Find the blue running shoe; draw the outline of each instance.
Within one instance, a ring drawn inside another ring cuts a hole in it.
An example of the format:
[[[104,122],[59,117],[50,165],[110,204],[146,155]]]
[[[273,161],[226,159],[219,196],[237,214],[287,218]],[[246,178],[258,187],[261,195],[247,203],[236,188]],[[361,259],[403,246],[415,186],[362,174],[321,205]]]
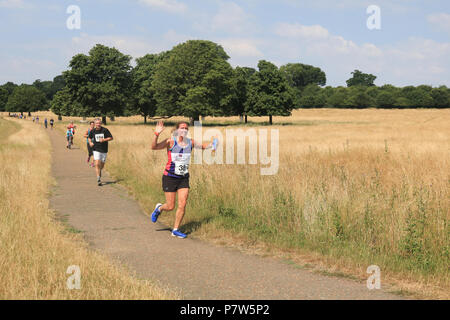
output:
[[[175,237],[182,238],[186,238],[187,236],[187,235],[183,233],[178,230],[173,230],[172,232],[172,236]]]
[[[156,223],[157,220],[159,215],[160,215],[161,211],[158,209],[163,205],[160,203],[158,203],[155,208],[155,209],[152,214],[151,217],[152,222],[155,223]]]

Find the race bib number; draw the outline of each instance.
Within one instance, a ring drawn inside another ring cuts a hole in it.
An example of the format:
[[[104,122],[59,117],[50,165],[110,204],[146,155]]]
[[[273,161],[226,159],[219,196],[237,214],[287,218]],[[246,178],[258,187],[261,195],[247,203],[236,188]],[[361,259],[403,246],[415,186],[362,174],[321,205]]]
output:
[[[175,167],[175,174],[184,176],[185,175],[188,173],[189,165],[190,164],[176,164]]]
[[[187,174],[189,169],[190,156],[192,155],[188,154],[176,154],[174,162],[175,164],[175,174],[177,175],[181,175],[183,176]]]
[[[100,139],[104,139],[104,134],[95,134],[95,140],[96,142],[100,142]]]

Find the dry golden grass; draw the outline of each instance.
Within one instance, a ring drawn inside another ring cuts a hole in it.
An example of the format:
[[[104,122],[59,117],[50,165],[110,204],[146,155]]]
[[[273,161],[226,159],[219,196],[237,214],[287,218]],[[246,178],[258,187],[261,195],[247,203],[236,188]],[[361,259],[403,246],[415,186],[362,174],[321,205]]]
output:
[[[50,142],[45,131],[28,121],[4,120],[0,118],[0,291],[0,299],[175,299],[177,295],[148,281],[136,280],[125,268],[113,266],[106,257],[88,250],[87,245],[80,236],[73,233],[54,219],[54,214],[49,210],[47,196],[52,180],[50,173]],[[78,265],[81,270],[81,290],[68,290],[66,283],[69,276],[66,271],[70,265]]]
[[[274,129],[280,129],[280,168],[276,176],[260,176],[258,165],[191,165],[191,188],[184,228],[195,236],[265,254],[284,256],[298,263],[315,265],[330,272],[341,272],[364,279],[367,266],[374,264],[381,266],[383,283],[393,285],[392,289],[410,293],[423,298],[450,298],[450,277],[448,265],[450,257],[450,110],[375,110],[310,109],[297,111],[289,118],[274,117]],[[161,189],[161,175],[167,159],[165,152],[149,150],[154,126],[131,125],[142,121],[141,117],[119,118],[109,126],[115,139],[111,146],[107,169],[118,178],[122,178],[144,208],[153,208],[155,203],[164,199]],[[224,133],[223,122],[239,129],[238,117],[230,118],[205,118],[207,122]],[[257,122],[268,121],[264,118],[250,118],[252,128],[258,129]],[[171,225],[173,221],[173,214],[162,215],[162,220]]]

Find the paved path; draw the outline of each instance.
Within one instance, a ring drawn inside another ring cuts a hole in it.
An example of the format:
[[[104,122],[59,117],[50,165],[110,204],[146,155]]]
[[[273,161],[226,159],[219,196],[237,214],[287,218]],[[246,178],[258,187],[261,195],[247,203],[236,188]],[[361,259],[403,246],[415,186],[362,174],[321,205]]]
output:
[[[141,209],[137,202],[128,196],[126,190],[114,182],[108,175],[104,173],[103,182],[112,182],[99,188],[96,183],[95,169],[87,166],[85,151],[78,149],[69,150],[65,148],[65,139],[59,131],[48,131],[53,147],[52,173],[58,184],[50,198],[51,207],[56,210],[57,214],[66,218],[69,225],[82,231],[92,248],[107,255],[114,261],[120,261],[136,272],[140,278],[148,278],[161,282],[163,286],[179,290],[185,299],[351,299],[399,299],[399,297],[379,290],[368,291],[365,284],[346,279],[318,275],[271,258],[248,255],[235,250],[214,245],[195,239],[179,239],[171,237],[168,227],[160,223],[153,224]],[[114,141],[109,148],[114,153]]]

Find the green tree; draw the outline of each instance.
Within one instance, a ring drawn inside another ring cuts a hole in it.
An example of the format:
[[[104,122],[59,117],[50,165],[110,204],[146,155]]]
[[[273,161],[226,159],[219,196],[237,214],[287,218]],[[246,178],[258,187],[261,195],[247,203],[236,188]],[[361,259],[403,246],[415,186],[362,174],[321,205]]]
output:
[[[280,70],[284,76],[287,80],[290,86],[294,89],[295,95],[295,105],[300,106],[300,101],[302,94],[303,89],[310,84],[314,84],[320,86],[324,86],[326,83],[326,74],[320,68],[309,65],[298,63],[290,63],[280,67]]]
[[[57,115],[58,115],[58,120],[62,120],[62,115],[69,115],[73,113],[74,113],[74,111],[70,109],[72,96],[68,90],[68,88],[63,88],[63,89],[57,92],[54,96],[50,104],[50,110]]]
[[[242,117],[245,115],[245,123],[247,123],[247,116],[245,113],[245,106],[247,101],[250,82],[252,76],[256,73],[255,69],[247,67],[236,67],[234,70],[234,84],[233,82],[235,94],[233,101],[233,110],[232,114]]]
[[[92,117],[101,116],[105,124],[106,122],[106,116],[112,117],[124,115],[131,88],[131,67],[130,63],[131,57],[123,54],[117,49],[98,44],[89,51],[89,55],[79,54],[74,56],[70,62],[70,70],[63,72],[63,74],[67,89],[75,108],[69,108],[70,114],[63,114],[66,115],[91,116]]]
[[[0,111],[6,111],[6,105],[9,97],[13,92],[16,87],[18,87],[18,85],[17,85],[12,82],[8,82],[3,85],[0,86]]]
[[[53,97],[51,90],[51,89],[53,82],[51,81],[42,81],[39,79],[38,79],[34,81],[32,85],[34,86],[45,94],[47,100],[49,103]]]
[[[47,105],[47,101],[44,93],[35,87],[30,85],[22,84],[14,89],[13,93],[9,96],[8,101],[6,105],[6,111],[11,112],[29,112],[27,113],[34,112],[40,110],[44,110]]]
[[[327,97],[325,94],[325,89],[321,89],[318,85],[314,84],[310,84],[304,88],[302,96],[300,100],[300,107],[305,108],[320,108],[325,106],[326,105]]]
[[[152,82],[154,77],[156,65],[167,55],[163,53],[164,54],[148,54],[140,58],[136,59],[136,67],[132,70],[131,74],[133,86],[132,90],[133,94],[130,100],[132,104],[131,109],[133,109],[135,113],[142,115],[144,118],[144,123],[147,123],[147,117],[151,117],[155,116],[157,108],[157,103],[154,95],[155,93],[152,87]]]
[[[397,103],[398,102],[402,103],[402,101],[398,101],[397,98],[392,91],[384,90],[379,93],[376,99],[376,103],[377,107],[386,108],[393,108]]]
[[[259,71],[254,74],[251,79],[247,103],[246,104],[246,113],[251,116],[269,116],[269,123],[273,124],[272,115],[285,116],[289,116],[294,106],[294,93],[287,80],[274,64],[264,60],[260,60],[258,64]]]
[[[56,93],[61,90],[65,87],[65,83],[64,76],[62,75],[57,75],[59,76],[54,77],[51,85],[49,91],[49,95],[47,98],[51,101]]]
[[[395,102],[395,106],[398,108],[406,108],[410,107],[410,103],[409,99],[406,98],[402,96],[398,96]]]
[[[445,86],[441,86],[438,88],[433,88],[431,91],[431,97],[432,97],[434,104],[433,102],[434,107],[439,108],[449,108],[450,106],[450,96],[448,88]]]
[[[58,115],[58,119],[61,120],[63,115],[66,116],[78,116],[82,117],[86,116],[89,112],[88,107],[82,105],[77,101],[74,98],[67,87],[57,92],[50,103],[50,110],[54,113]]]
[[[353,108],[368,108],[374,106],[374,102],[372,98],[368,95],[366,91],[367,87],[358,85],[359,86],[353,86],[348,89],[348,94],[346,102],[346,105]]]
[[[376,78],[376,76],[371,74],[367,74],[362,72],[358,70],[356,70],[351,73],[352,77],[346,81],[348,87],[360,85],[361,86],[374,86],[374,82]]]
[[[398,106],[402,106],[404,108],[410,108],[415,107],[417,106],[413,103],[416,97],[416,88],[413,86],[406,86],[400,89],[400,96],[398,99],[397,104]]]
[[[378,94],[375,100],[376,102],[376,106],[382,108],[391,108],[398,107],[397,102],[404,103],[400,100],[398,100],[401,94],[401,90],[394,86],[389,84],[386,84],[378,88]]]
[[[213,116],[228,115],[232,113],[233,85],[233,70],[228,61],[229,57],[220,45],[210,41],[200,40],[190,40],[176,46],[170,51],[168,59],[164,59],[161,63],[157,64],[152,84],[152,88],[155,93],[154,96],[157,102],[157,115],[164,116],[181,116],[190,117],[192,122],[198,121],[200,116]]]
[[[335,107],[339,108],[346,107],[348,106],[347,102],[348,92],[348,88],[347,88],[340,86],[338,87],[333,90],[335,92],[328,97],[327,102],[327,106],[331,107]]]
[[[0,87],[0,112],[6,111],[6,106],[9,96],[8,90],[5,88],[1,86]]]
[[[434,101],[432,97],[432,87],[424,85],[419,87],[409,86],[405,87],[400,90],[402,96],[406,98],[410,101],[409,107],[415,108],[419,107],[426,108],[430,108],[434,106]]]
[[[8,91],[8,95],[11,95],[13,93],[14,89],[18,87],[18,85],[12,82],[8,82],[1,86],[4,88]]]

